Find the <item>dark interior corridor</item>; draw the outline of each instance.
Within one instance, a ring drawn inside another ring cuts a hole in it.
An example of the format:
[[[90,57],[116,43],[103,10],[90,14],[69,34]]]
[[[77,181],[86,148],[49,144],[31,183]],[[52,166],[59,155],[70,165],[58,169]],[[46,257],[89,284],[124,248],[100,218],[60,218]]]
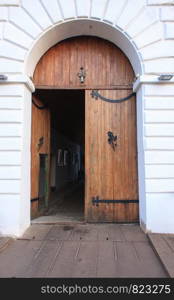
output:
[[[53,222],[76,221],[83,221],[84,215],[84,181],[85,167],[84,162],[85,140],[85,98],[84,91],[80,90],[36,90],[36,96],[50,109],[51,117],[51,136],[50,169],[49,190],[50,190],[48,203],[48,207],[44,207],[40,212],[40,217],[34,220],[37,221]]]

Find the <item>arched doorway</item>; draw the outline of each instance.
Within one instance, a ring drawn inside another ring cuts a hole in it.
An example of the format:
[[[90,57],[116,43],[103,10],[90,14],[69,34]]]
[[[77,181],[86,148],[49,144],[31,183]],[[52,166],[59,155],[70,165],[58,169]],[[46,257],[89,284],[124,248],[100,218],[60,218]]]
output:
[[[32,208],[37,212],[40,201],[46,206],[50,206],[50,191],[51,185],[60,196],[60,183],[63,177],[66,177],[64,189],[67,190],[70,177],[72,182],[78,179],[80,174],[85,187],[85,192],[80,194],[82,206],[85,208],[83,216],[86,221],[97,222],[138,222],[138,193],[137,170],[136,129],[136,110],[135,97],[132,93],[132,84],[134,77],[134,73],[128,60],[121,50],[108,41],[94,37],[82,36],[65,40],[54,46],[45,53],[37,65],[34,75],[34,81],[36,88],[36,92],[33,98],[32,137]],[[64,144],[54,144],[55,136],[60,136],[60,127],[62,127]],[[74,126],[76,130],[76,141],[74,133],[70,138],[69,134]],[[73,164],[75,155],[80,164]],[[71,109],[67,110],[71,102]],[[69,197],[70,204],[74,205]],[[81,141],[77,141],[77,135]]]

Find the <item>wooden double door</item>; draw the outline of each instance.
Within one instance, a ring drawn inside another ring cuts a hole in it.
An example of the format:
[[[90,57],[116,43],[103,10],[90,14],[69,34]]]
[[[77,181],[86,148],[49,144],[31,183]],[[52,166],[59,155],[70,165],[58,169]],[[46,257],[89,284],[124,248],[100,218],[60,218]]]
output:
[[[105,40],[94,37],[81,36],[63,41],[54,46],[45,53],[40,60],[36,68],[34,75],[34,81],[37,89],[79,89],[85,91],[85,201],[85,219],[89,222],[134,222],[138,221],[138,204],[137,159],[136,130],[136,101],[133,95],[129,100],[120,102],[114,102],[113,100],[125,98],[132,93],[132,83],[134,79],[134,72],[128,59],[121,50],[111,43]],[[85,76],[84,81],[80,81],[79,73],[82,68],[85,72]],[[102,97],[95,97],[95,89],[96,91]]]
[[[138,207],[137,170],[136,121],[135,96],[126,101],[115,103],[111,100],[126,98],[130,93],[130,91],[122,90],[101,90],[97,92],[104,99],[108,99],[112,102],[95,97],[95,91],[87,90],[86,95],[86,161],[85,165],[86,171],[86,218],[88,221],[101,222],[134,222],[138,221]]]

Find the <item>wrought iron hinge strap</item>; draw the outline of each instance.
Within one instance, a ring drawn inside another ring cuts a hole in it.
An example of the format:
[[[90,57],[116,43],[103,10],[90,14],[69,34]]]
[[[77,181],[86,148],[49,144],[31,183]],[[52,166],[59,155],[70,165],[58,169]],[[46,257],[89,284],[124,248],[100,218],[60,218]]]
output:
[[[100,203],[107,204],[124,204],[135,203],[139,203],[139,200],[123,200],[107,199],[99,199],[98,195],[97,197],[93,197],[92,200],[92,204],[95,205],[99,205]]]
[[[98,98],[99,98],[104,101],[106,102],[113,103],[120,103],[124,101],[126,101],[133,97],[134,95],[135,97],[135,93],[134,92],[129,95],[126,97],[118,99],[113,100],[105,97],[100,94],[99,93],[97,90],[92,90],[91,95],[93,99],[94,97],[96,101]]]
[[[32,102],[35,107],[40,110],[43,110],[47,108],[47,105],[46,104],[42,106],[40,106],[35,102],[33,98],[32,97]]]

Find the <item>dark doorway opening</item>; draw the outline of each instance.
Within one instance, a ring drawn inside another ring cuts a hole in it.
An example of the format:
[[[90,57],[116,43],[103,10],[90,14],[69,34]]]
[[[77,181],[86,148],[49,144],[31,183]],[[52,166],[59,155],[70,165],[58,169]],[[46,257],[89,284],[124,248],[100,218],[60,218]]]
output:
[[[85,91],[81,90],[57,90],[37,89],[35,95],[43,104],[50,111],[51,127],[50,137],[51,147],[49,157],[49,193],[47,205],[45,207],[40,213],[40,216],[34,222],[51,222],[84,221],[84,201],[85,154]],[[39,180],[39,186],[42,193],[45,191],[44,177],[43,173]]]

